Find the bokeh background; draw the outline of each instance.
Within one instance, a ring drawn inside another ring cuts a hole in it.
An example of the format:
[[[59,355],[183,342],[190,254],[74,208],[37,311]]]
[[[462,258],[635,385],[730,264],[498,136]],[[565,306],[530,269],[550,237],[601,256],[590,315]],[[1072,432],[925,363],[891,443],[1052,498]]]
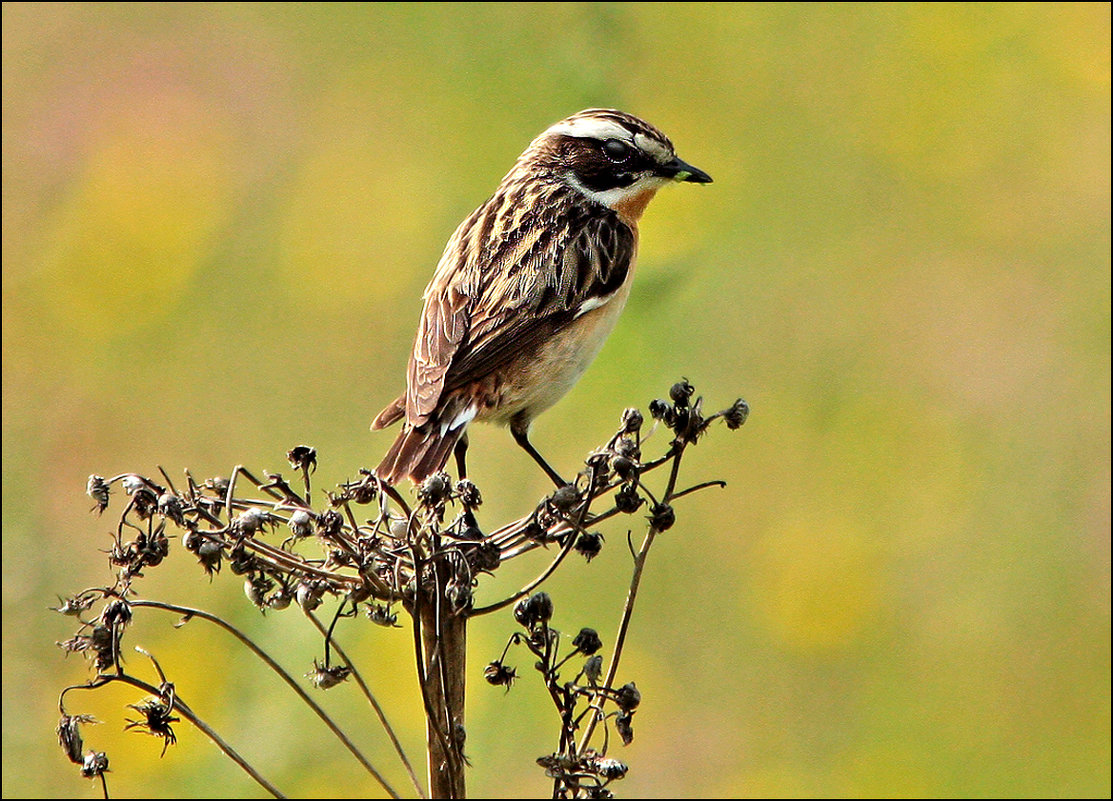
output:
[[[537,445],[566,472],[611,432],[624,406],[644,405],[686,375],[715,409],[743,395],[754,411],[743,430],[710,435],[689,458],[686,476],[730,484],[685,500],[651,560],[620,676],[644,692],[621,796],[1108,796],[1110,792],[1110,14],[1109,5],[353,4],[3,4],[3,796],[95,796],[55,745],[56,692],[88,675],[82,661],[55,648],[72,626],[46,610],[58,594],[106,582],[110,521],[89,514],[85,477],[131,470],[227,474],[234,464],[283,471],[285,450],[304,441],[319,448],[318,486],[332,486],[376,462],[393,435],[367,431],[372,416],[399,391],[424,286],[454,225],[489,194],[527,142],[550,123],[586,106],[617,106],[657,123],[716,183],[665,190],[646,213],[636,291],[615,333],[584,381],[534,428]],[[214,629],[143,615],[130,639],[156,653],[188,702],[289,794],[364,797],[381,792],[272,677]],[[471,792],[478,797],[545,796],[552,789],[533,760],[554,748],[555,721],[524,654],[511,659],[524,677],[508,695],[479,678],[515,626],[507,612],[473,625],[468,723]],[[161,761],[158,741],[121,730],[134,692],[73,695],[70,707],[106,721],[86,731],[88,745],[109,752],[114,795],[251,796],[261,792],[188,727]],[[278,650],[292,672],[308,670],[320,644],[294,612],[260,618],[227,572],[210,584],[179,547],[142,587],[152,597],[216,608]],[[593,626],[612,644],[630,567],[619,523],[596,561],[570,563],[551,584],[558,628]],[[383,631],[363,621],[340,630],[419,763],[422,727],[405,630]],[[473,434],[473,468],[491,525],[521,514],[548,487],[504,432],[483,428]],[[348,686],[322,697],[399,788],[407,787],[365,708]],[[481,589],[481,601],[515,588],[543,562],[515,563]]]

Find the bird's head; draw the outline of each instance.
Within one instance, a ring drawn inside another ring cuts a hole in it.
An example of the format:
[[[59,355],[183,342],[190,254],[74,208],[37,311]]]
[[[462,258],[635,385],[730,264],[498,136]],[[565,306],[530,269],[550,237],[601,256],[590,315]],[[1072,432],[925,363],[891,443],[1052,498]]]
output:
[[[711,183],[712,179],[708,174],[678,158],[670,139],[658,129],[637,117],[613,109],[588,109],[573,115],[551,126],[532,142],[519,160],[518,166],[571,187],[592,201],[602,204],[636,220],[647,202],[659,188],[671,182]]]

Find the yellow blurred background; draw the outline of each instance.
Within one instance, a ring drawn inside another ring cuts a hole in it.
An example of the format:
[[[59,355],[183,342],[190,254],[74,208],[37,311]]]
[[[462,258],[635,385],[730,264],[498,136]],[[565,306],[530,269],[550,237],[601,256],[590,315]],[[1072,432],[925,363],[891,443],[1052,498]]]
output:
[[[58,690],[87,676],[84,662],[57,649],[71,622],[46,611],[58,595],[110,581],[105,555],[113,518],[90,516],[85,477],[129,471],[226,475],[236,463],[288,473],[284,451],[304,441],[320,451],[317,486],[327,488],[376,463],[393,434],[367,431],[372,416],[400,390],[423,288],[454,225],[489,194],[524,146],[548,124],[587,106],[615,106],[651,120],[716,183],[665,190],[647,212],[634,295],[613,337],[579,386],[535,426],[535,442],[566,474],[612,431],[624,406],[645,405],[684,374],[715,410],[743,395],[754,411],[740,432],[715,431],[690,455],[685,476],[729,483],[680,502],[677,525],[655,545],[619,678],[643,691],[634,744],[613,754],[632,766],[620,796],[1108,796],[1110,792],[1110,16],[1109,5],[355,4],[3,4],[3,796],[95,796],[54,743]],[[381,792],[279,684],[217,630],[143,614],[128,641],[153,651],[192,707],[289,794],[367,798]],[[555,748],[556,722],[524,653],[511,656],[523,678],[508,695],[480,678],[516,626],[505,612],[473,624],[468,715],[469,790],[477,797],[546,796],[552,788],[533,760]],[[106,721],[85,731],[88,746],[109,751],[113,795],[257,797],[260,791],[185,724],[163,760],[159,742],[121,729],[135,693],[72,694],[68,706]],[[210,584],[176,542],[170,559],[140,585],[149,596],[222,610],[303,674],[321,648],[295,611],[259,617],[227,571]],[[598,628],[610,654],[630,567],[622,524],[609,525],[600,558],[570,562],[551,585],[558,629]],[[352,620],[340,629],[419,764],[422,727],[406,633]],[[486,498],[485,525],[518,516],[546,491],[546,481],[503,431],[476,429],[470,463]],[[352,686],[321,696],[401,791],[407,785]],[[511,590],[543,565],[541,554],[512,565],[479,590],[481,603]],[[128,665],[154,680],[137,654]]]

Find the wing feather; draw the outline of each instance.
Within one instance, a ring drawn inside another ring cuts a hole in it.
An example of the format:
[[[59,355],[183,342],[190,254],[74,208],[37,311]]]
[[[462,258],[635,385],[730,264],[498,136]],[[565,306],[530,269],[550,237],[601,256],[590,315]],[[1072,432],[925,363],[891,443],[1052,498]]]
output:
[[[406,405],[407,423],[416,427],[433,418],[444,394],[493,374],[522,353],[558,333],[584,311],[603,305],[623,285],[632,267],[636,247],[634,231],[610,210],[587,209],[564,187],[547,187],[539,198],[535,183],[505,187],[461,224],[449,242],[425,294],[423,312],[409,366]],[[531,217],[525,209],[543,210]]]

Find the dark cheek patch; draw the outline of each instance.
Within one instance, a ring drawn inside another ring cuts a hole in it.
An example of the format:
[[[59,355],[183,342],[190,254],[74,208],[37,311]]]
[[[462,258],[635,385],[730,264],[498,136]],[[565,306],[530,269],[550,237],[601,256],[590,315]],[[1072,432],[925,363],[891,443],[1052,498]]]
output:
[[[576,176],[585,187],[592,191],[599,192],[629,186],[637,180],[639,174],[647,165],[643,164],[643,159],[635,157],[622,164],[616,164],[601,154],[591,153],[582,155],[573,166]]]
[[[635,182],[637,176],[633,173],[625,172],[601,171],[601,172],[587,175],[579,174],[578,176],[585,187],[596,192],[602,192],[611,189],[629,186]]]

